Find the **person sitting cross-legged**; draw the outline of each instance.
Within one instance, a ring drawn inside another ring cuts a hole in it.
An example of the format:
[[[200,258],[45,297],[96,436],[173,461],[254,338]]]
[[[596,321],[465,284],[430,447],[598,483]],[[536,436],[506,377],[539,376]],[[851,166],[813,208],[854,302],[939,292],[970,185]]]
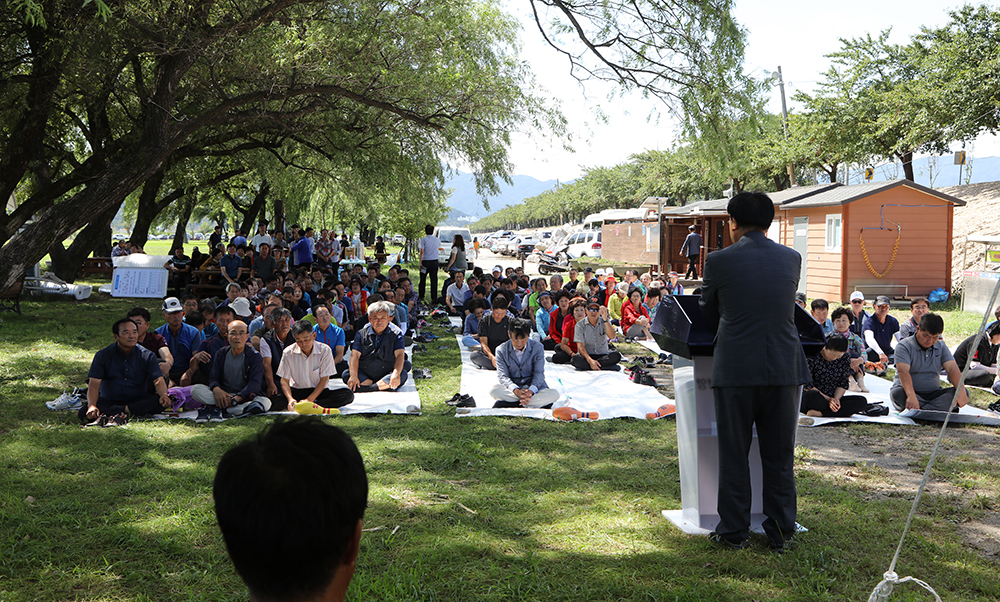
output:
[[[849,340],[843,334],[834,333],[828,337],[825,345],[818,354],[807,358],[812,382],[804,388],[799,411],[813,417],[846,417],[856,413],[863,413],[867,407],[866,397],[855,395],[845,395],[849,384],[849,377],[852,372],[850,355],[848,354]]]
[[[578,370],[618,370],[622,355],[617,351],[611,351],[608,344],[608,340],[615,337],[616,333],[610,321],[607,308],[591,300],[586,307],[586,317],[575,321],[574,328],[574,339],[577,345],[578,353],[572,356],[570,362]],[[635,295],[639,297],[639,292],[634,288]]]
[[[559,399],[561,393],[548,387],[544,377],[544,349],[541,343],[530,338],[532,327],[530,320],[517,318],[509,322],[509,340],[498,346],[495,355],[497,362],[496,367],[499,383],[491,389],[490,394],[495,401],[494,408],[515,407],[546,408]]]
[[[318,413],[313,406],[317,405],[323,408],[338,408],[350,404],[354,398],[354,391],[345,388],[327,389],[330,376],[337,374],[332,350],[328,345],[316,341],[316,334],[310,321],[301,320],[292,324],[291,333],[296,343],[285,348],[277,373],[281,380],[281,390],[287,402],[287,410],[302,413]]]
[[[478,335],[480,343],[480,347],[470,353],[470,360],[480,368],[488,370],[496,370],[496,362],[495,351],[501,344],[509,339],[509,326],[511,317],[508,313],[509,303],[505,295],[499,294],[493,296],[492,305],[492,311],[484,315],[480,321]]]
[[[256,436],[227,451],[219,461],[213,485],[216,518],[234,568],[248,587],[250,601],[343,602],[357,564],[364,513],[367,505],[368,483],[363,459],[350,437],[340,429],[315,418],[302,416],[287,420],[280,418]],[[284,562],[262,562],[268,558],[281,558]]]
[[[214,354],[208,386],[198,384],[191,386],[191,397],[205,405],[199,411],[196,422],[221,421],[226,413],[230,417],[246,414],[261,414],[271,409],[271,400],[262,391],[264,369],[261,355],[249,343],[248,325],[240,320],[232,320],[228,326],[229,346],[221,349]]]
[[[971,362],[965,381],[969,385],[981,387],[991,387],[994,393],[1000,394],[1000,381],[996,381],[997,369],[998,345],[1000,345],[1000,322],[993,322],[981,337],[977,348],[973,349],[976,335],[972,335],[959,344],[954,353],[954,358],[960,370],[964,370],[967,363]]]
[[[922,315],[917,331],[913,336],[905,338],[896,346],[895,355],[896,374],[890,390],[890,399],[898,411],[914,409],[946,411],[950,408],[955,387],[959,387],[956,400],[957,407],[965,406],[968,402],[967,390],[961,386],[961,371],[948,348],[940,339],[944,326],[943,320],[938,314],[929,313]],[[954,387],[941,388],[940,374],[943,368]]]
[[[621,315],[620,326],[625,337],[652,339],[649,327],[651,322],[648,310],[642,303],[643,293],[636,287],[629,288],[627,300],[622,303],[621,308]]]
[[[377,301],[367,306],[368,323],[358,330],[353,343],[348,370],[342,374],[342,378],[351,390],[361,392],[388,391],[396,391],[405,384],[412,365],[406,358],[402,331],[390,322],[395,314],[394,304],[384,301]]]
[[[575,326],[578,321],[583,321],[586,319],[588,302],[581,298],[574,298],[569,304],[568,308],[570,313],[563,321],[562,330],[562,335],[559,344],[552,357],[552,362],[558,364],[568,364],[579,352],[575,336]]]
[[[80,408],[78,416],[82,422],[96,422],[123,425],[130,415],[141,415],[154,414],[171,405],[166,383],[154,354],[138,344],[138,328],[132,320],[125,318],[113,323],[112,330],[115,342],[97,352],[92,361],[88,376],[87,404]],[[156,392],[148,393],[151,382]]]

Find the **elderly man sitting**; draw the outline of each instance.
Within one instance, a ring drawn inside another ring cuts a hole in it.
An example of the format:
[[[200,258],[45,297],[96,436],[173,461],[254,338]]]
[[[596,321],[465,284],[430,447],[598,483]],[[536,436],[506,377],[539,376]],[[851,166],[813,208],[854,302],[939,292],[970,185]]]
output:
[[[395,314],[394,304],[385,301],[378,301],[367,306],[368,323],[361,328],[355,336],[348,368],[341,376],[352,391],[364,392],[381,391],[396,391],[406,382],[408,373],[412,366],[405,356],[403,335],[400,329],[390,322]]]
[[[79,419],[101,426],[118,426],[126,423],[130,415],[154,414],[171,404],[166,385],[155,355],[147,349],[138,345],[138,328],[132,320],[126,318],[116,321],[112,327],[115,343],[98,351],[93,359],[88,376],[87,405],[80,408]],[[155,386],[156,394],[148,393],[150,381]]]
[[[291,329],[291,334],[295,340],[295,345],[290,345],[284,349],[283,356],[278,369],[278,375],[281,379],[281,391],[287,401],[287,410],[302,413],[323,413],[323,409],[339,408],[352,403],[355,394],[350,390],[341,388],[333,389],[327,388],[330,376],[336,374],[336,365],[333,351],[329,345],[317,341],[313,326],[310,322],[303,320],[294,323]],[[326,312],[326,307],[321,307],[322,311]]]
[[[914,409],[949,411],[955,387],[960,387],[957,396],[957,407],[968,404],[967,391],[961,386],[961,371],[948,348],[940,339],[944,326],[943,320],[938,314],[928,313],[921,317],[916,334],[900,341],[895,350],[896,375],[890,390],[890,399],[897,410]],[[940,378],[943,368],[954,387],[942,388]]]
[[[512,407],[546,408],[559,399],[559,392],[548,387],[544,378],[544,349],[541,343],[530,338],[532,327],[530,320],[517,318],[509,321],[509,340],[496,347],[496,366],[499,382],[489,393],[496,402],[493,406],[499,408]]]
[[[248,343],[249,337],[247,324],[239,320],[232,320],[227,327],[229,345],[216,352],[212,359],[212,366],[208,385],[195,384],[191,388],[191,397],[205,405],[199,411],[196,422],[223,421],[223,410],[230,416],[264,413],[270,409],[272,404],[269,398],[262,394],[264,371],[261,355]]]

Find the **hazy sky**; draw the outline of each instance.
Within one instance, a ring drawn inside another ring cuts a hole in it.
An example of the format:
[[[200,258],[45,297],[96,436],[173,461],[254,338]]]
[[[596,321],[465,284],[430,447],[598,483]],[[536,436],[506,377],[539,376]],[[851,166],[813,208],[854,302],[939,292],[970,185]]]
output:
[[[761,78],[781,65],[790,109],[795,107],[790,98],[796,90],[812,91],[831,62],[824,56],[840,48],[839,38],[856,38],[892,27],[891,42],[904,43],[923,26],[939,26],[948,21],[947,10],[960,7],[962,3],[925,0],[843,0],[837,3],[797,2],[786,0],[737,0],[735,18],[747,28],[746,71]],[[554,96],[560,99],[563,112],[570,123],[575,153],[564,152],[560,146],[535,136],[515,135],[512,153],[517,175],[528,175],[543,180],[553,179],[568,180],[580,176],[583,167],[608,166],[625,162],[631,154],[650,149],[671,148],[675,138],[672,121],[664,112],[657,123],[646,119],[657,103],[637,97],[608,101],[608,87],[591,82],[584,90],[569,74],[565,60],[544,44],[528,14],[527,3],[515,0],[509,6],[525,23],[523,56],[529,60],[541,84]],[[1000,141],[992,136],[976,141],[974,156],[1000,155]],[[776,113],[781,109],[779,92],[776,86],[768,109]],[[601,110],[610,118],[607,124],[601,123],[594,115]]]

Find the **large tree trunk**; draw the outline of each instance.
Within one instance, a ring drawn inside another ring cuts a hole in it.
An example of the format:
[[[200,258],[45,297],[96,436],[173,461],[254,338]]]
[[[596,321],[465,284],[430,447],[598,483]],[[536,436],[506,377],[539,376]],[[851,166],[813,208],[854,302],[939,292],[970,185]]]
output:
[[[241,226],[241,230],[248,239],[257,231],[256,222],[258,217],[265,208],[267,198],[270,188],[268,180],[262,180],[259,188],[249,209],[242,213],[243,219]]]
[[[273,201],[273,217],[270,225],[272,229],[281,230],[287,239],[286,225],[284,218],[285,211],[284,200],[280,198],[275,198]]]
[[[194,193],[189,195],[184,199],[174,235],[171,249],[182,247],[187,240],[186,229],[190,219],[198,195]]]
[[[161,170],[145,181],[138,202],[136,219],[130,239],[131,243],[144,247],[148,241],[149,231],[155,219],[166,205],[162,206],[156,201],[165,176],[165,170]]]
[[[96,257],[110,257],[111,245],[110,226],[121,204],[95,218],[82,230],[78,234],[68,249],[63,247],[62,242],[56,242],[51,245],[49,252],[52,262],[52,272],[58,277],[68,282],[74,282],[85,260],[93,252]]]

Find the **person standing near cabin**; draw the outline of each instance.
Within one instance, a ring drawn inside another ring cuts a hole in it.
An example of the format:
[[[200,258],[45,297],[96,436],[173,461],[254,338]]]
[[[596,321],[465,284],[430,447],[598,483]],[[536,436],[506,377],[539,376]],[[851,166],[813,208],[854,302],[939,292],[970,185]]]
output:
[[[800,386],[812,381],[795,324],[795,294],[798,287],[801,258],[796,251],[768,239],[765,233],[775,217],[773,202],[763,193],[740,193],[728,202],[729,232],[733,245],[707,255],[700,305],[711,327],[716,331],[712,384],[715,402],[719,449],[718,512],[721,520],[709,537],[713,543],[736,550],[749,547],[751,491],[748,455],[756,425],[763,471],[763,511],[767,518],[762,525],[773,549],[780,551],[790,549],[796,526],[796,492],[793,462],[799,406]],[[760,274],[767,274],[768,286],[760,286]]]
[[[688,269],[685,276],[686,279],[698,279],[697,269],[702,245],[702,238],[700,234],[695,231],[695,225],[688,226],[689,233],[686,237],[680,253],[688,258]]]

